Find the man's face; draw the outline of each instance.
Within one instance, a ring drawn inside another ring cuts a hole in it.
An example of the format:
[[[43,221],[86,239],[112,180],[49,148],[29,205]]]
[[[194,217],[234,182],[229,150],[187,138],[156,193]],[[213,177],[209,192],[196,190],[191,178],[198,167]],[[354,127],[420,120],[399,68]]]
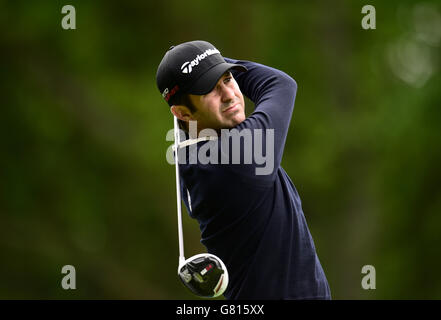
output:
[[[196,108],[196,112],[192,114],[191,120],[196,120],[198,132],[203,129],[208,128],[216,130],[233,128],[245,120],[245,104],[243,96],[237,83],[234,79],[231,73],[228,70],[219,80],[211,92],[205,95],[190,95],[190,99]]]

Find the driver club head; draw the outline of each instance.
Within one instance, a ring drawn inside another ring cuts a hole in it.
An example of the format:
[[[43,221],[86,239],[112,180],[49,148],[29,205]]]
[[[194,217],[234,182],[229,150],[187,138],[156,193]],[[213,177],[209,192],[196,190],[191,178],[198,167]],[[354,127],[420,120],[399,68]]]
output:
[[[180,263],[178,269],[178,274],[184,285],[192,291],[195,295],[206,298],[214,298],[219,296],[224,293],[228,285],[228,273],[225,265],[220,258],[212,254],[206,253],[202,253],[191,257]]]

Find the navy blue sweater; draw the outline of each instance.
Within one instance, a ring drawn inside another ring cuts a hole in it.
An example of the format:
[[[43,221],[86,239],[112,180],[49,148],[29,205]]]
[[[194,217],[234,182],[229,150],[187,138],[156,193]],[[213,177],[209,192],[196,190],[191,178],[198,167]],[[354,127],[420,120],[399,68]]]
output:
[[[244,163],[245,149],[244,139],[241,140],[241,164],[232,164],[232,142],[228,154],[221,146],[221,139],[199,142],[180,151],[179,156],[186,158],[185,164],[180,164],[181,185],[182,197],[190,215],[199,222],[202,244],[206,247],[208,252],[219,256],[226,265],[230,276],[229,286],[223,295],[228,299],[331,299],[330,291],[302,210],[300,197],[290,178],[280,165],[293,110],[297,87],[296,82],[286,74],[273,68],[247,61],[240,61],[226,58],[227,62],[245,65],[249,71],[243,73],[231,71],[243,94],[255,103],[255,110],[247,119],[235,127],[239,132],[245,129],[251,129],[253,144],[255,140],[255,129],[262,129],[264,152],[273,152],[265,148],[268,137],[266,129],[273,129],[274,137],[274,169],[268,174],[256,174],[256,169],[265,167],[252,156],[252,163]],[[190,158],[195,156],[203,145],[205,152],[218,147],[219,163],[191,164]],[[229,164],[221,164],[221,157],[226,155],[230,159]]]

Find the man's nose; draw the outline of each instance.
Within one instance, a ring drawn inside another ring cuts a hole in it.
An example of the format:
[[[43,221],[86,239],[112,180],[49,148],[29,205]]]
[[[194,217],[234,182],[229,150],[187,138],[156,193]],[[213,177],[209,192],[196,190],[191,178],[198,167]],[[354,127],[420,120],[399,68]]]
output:
[[[235,94],[233,89],[227,86],[223,86],[222,89],[222,100],[223,102],[227,102],[233,100],[234,100]]]

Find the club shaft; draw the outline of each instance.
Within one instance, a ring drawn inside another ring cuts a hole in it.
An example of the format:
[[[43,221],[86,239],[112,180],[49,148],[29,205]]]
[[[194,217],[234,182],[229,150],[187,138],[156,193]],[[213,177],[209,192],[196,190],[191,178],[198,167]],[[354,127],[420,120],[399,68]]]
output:
[[[178,152],[178,148],[180,141],[179,136],[179,131],[178,120],[174,115],[174,125],[175,147],[175,159],[176,181],[177,205],[178,230],[179,250],[179,260],[185,260],[184,253],[183,233],[182,218],[181,197],[180,182]]]

